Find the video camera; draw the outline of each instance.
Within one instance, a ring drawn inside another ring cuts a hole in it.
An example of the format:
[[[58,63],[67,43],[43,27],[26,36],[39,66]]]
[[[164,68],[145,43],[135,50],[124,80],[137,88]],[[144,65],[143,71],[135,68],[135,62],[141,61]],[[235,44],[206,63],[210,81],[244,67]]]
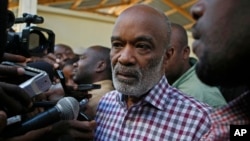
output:
[[[38,16],[25,13],[24,12],[23,17],[19,18],[15,18],[13,12],[8,10],[7,19],[7,29],[8,33],[7,38],[7,44],[4,50],[4,51],[9,53],[21,55],[26,57],[35,56],[41,56],[46,55],[46,54],[51,52],[52,53],[54,52],[54,48],[55,36],[54,32],[51,30],[35,26],[31,26],[31,23],[36,24],[40,24],[44,22],[44,21],[43,17]],[[19,24],[20,23],[26,23],[26,27],[21,31],[23,32],[16,32],[12,30],[12,26],[15,24]]]

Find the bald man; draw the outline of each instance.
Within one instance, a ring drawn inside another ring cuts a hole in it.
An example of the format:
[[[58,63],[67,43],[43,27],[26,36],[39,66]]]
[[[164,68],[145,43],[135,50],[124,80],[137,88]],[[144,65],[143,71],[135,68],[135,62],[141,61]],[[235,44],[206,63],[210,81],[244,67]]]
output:
[[[116,21],[112,32],[111,41],[112,46],[110,55],[111,59],[112,75],[115,90],[108,93],[101,99],[97,108],[96,120],[97,126],[95,133],[95,140],[126,140],[130,141],[137,140],[167,140],[197,140],[210,128],[210,122],[208,117],[211,107],[190,97],[173,87],[169,85],[165,76],[164,68],[167,58],[167,50],[170,44],[171,30],[170,22],[164,13],[145,5],[135,5],[123,11]]]
[[[205,84],[199,80],[195,71],[195,64],[197,63],[197,59],[190,57],[190,48],[188,45],[187,31],[180,25],[176,23],[171,23],[172,34],[171,35],[171,47],[168,51],[170,55],[170,59],[167,61],[165,69],[165,74],[168,80],[168,81],[172,86],[201,101],[208,104],[214,108],[220,107],[227,104],[225,99],[221,93],[218,87],[213,87]]]

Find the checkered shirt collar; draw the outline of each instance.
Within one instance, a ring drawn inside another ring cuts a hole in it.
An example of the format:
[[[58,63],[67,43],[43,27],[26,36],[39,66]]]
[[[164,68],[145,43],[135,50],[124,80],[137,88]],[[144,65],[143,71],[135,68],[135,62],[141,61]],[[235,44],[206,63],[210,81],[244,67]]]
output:
[[[162,77],[158,83],[151,89],[147,93],[142,96],[143,97],[141,101],[137,104],[149,104],[153,106],[159,110],[163,110],[164,108],[165,103],[166,105],[166,100],[164,99],[168,98],[164,94],[168,89],[168,87],[170,87],[167,80],[165,76],[162,76]],[[118,100],[120,104],[124,106],[125,102],[125,95],[121,94],[123,93],[118,92],[117,99]]]

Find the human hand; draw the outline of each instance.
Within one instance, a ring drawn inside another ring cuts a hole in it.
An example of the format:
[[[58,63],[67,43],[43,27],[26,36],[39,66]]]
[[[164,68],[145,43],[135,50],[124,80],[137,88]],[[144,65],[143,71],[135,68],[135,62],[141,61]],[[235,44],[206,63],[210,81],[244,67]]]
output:
[[[7,124],[7,116],[5,112],[4,111],[0,111],[0,133],[2,131]]]
[[[30,108],[32,104],[31,100],[27,94],[17,86],[13,84],[3,83],[5,82],[0,82],[0,131],[0,133],[7,124],[7,115],[9,116],[17,114],[26,112]],[[0,79],[1,81],[7,79],[5,80],[10,79],[7,77],[15,77],[23,75],[25,71],[23,68],[14,66],[8,66],[0,64]],[[1,61],[7,61],[25,64],[27,60],[27,58],[23,56],[9,53],[4,53],[1,59]]]
[[[38,129],[34,130],[32,130],[23,135],[19,136],[12,137],[8,138],[5,138],[5,141],[42,141],[47,140],[52,141],[65,140],[65,137],[75,141],[78,140],[85,140],[83,141],[89,140],[89,141],[93,140],[94,136],[94,130],[96,126],[96,125],[95,121],[84,121],[70,120],[66,120],[64,121],[60,121],[53,125]]]
[[[1,77],[3,77],[7,75],[7,76],[11,76],[15,75],[13,76],[23,75],[24,73],[24,69],[20,67],[13,66],[9,66],[0,64],[0,71]],[[26,63],[27,59],[26,57],[18,55],[8,53],[4,53],[3,58],[2,56],[1,61],[6,61],[18,63],[24,63],[22,64]]]
[[[87,121],[69,120],[63,120],[58,122],[52,126],[51,127],[49,131],[49,135],[55,136],[59,138],[63,137],[66,135],[67,135],[74,139],[87,140],[93,140],[94,134],[94,130],[96,126],[96,122],[94,121]]]
[[[2,59],[1,57],[1,61],[8,61],[13,62],[26,63],[28,60],[29,59],[23,56],[10,53],[4,53]]]
[[[53,69],[58,69],[60,67],[61,63],[61,61],[55,58],[57,57],[52,53],[49,53],[47,54],[42,57],[38,57],[32,56],[31,59],[33,62],[40,61],[44,61],[50,64],[55,68]]]
[[[23,69],[25,68],[14,66],[12,66],[0,64],[0,81],[7,82],[11,83],[16,81],[18,76],[20,76],[24,75],[25,70]],[[25,64],[27,60],[27,58],[23,56],[13,54],[9,53],[4,53],[2,59],[1,57],[1,61],[7,61],[15,63]]]
[[[65,96],[65,95],[62,85],[59,83],[55,83],[57,84],[52,85],[49,90],[43,93],[46,97],[48,99],[46,100],[53,101],[57,101]]]
[[[20,114],[27,113],[32,106],[32,101],[28,94],[21,88],[20,87],[16,85],[3,82],[0,82],[0,110],[4,110],[7,114],[9,116]]]

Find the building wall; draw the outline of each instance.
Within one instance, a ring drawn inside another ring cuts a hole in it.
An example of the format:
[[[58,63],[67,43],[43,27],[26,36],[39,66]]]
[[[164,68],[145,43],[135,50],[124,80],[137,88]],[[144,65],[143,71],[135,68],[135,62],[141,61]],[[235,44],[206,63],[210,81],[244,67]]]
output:
[[[55,43],[64,43],[69,45],[73,47],[74,48],[84,47],[84,48],[89,46],[98,44],[110,47],[110,38],[112,29],[115,19],[114,17],[105,16],[99,15],[92,13],[88,13],[76,12],[68,10],[64,10],[56,8],[52,8],[43,6],[38,6],[38,10],[37,15],[41,16],[45,19],[43,24],[37,24],[37,26],[45,28],[52,30],[55,34],[56,39]]]
[[[36,25],[38,26],[52,30],[56,34],[56,39],[55,43],[64,43],[72,46],[75,51],[78,52],[80,48],[85,48],[96,44],[103,45],[109,47],[111,46],[110,40],[111,32],[116,18],[108,16],[100,15],[92,13],[82,12],[78,12],[56,8],[47,7],[43,6],[38,6],[37,15],[44,17],[44,23]],[[189,42],[190,47],[191,47],[193,40],[190,32],[188,32]],[[190,56],[195,56],[192,52]]]

